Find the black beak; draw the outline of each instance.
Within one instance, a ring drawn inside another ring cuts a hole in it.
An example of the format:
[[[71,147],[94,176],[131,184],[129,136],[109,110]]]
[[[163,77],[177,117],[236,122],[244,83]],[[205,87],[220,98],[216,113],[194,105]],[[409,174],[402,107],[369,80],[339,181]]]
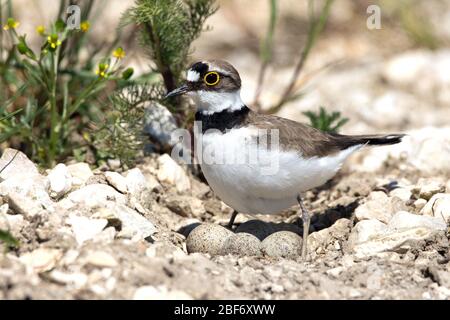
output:
[[[176,96],[181,95],[189,91],[189,87],[185,84],[177,88],[166,94],[165,99]]]

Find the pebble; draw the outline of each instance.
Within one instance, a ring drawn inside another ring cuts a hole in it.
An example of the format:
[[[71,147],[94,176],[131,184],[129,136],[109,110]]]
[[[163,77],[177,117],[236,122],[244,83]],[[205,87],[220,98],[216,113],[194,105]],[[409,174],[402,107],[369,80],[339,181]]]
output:
[[[411,199],[412,193],[410,189],[406,188],[396,188],[390,192],[390,196],[392,197],[394,196],[399,198],[405,202]]]
[[[223,248],[223,255],[230,254],[242,256],[259,256],[263,253],[261,251],[262,247],[261,242],[258,238],[251,234],[247,233],[237,233],[230,236],[225,242]]]
[[[380,191],[374,191],[369,194],[367,201],[363,204],[357,207],[355,211],[355,216],[359,221],[367,219],[376,219],[384,223],[388,223],[391,218],[395,212],[399,211],[405,208],[405,206],[403,202],[397,198],[389,198],[384,192]]]
[[[170,290],[163,286],[144,286],[137,288],[133,295],[133,300],[194,300],[191,296],[185,292],[180,290]]]
[[[14,149],[8,148],[4,150],[4,151],[0,159],[0,170],[3,169],[0,173],[0,182],[1,182],[15,176],[21,175],[24,176],[35,176],[40,175],[36,165],[23,153]],[[14,160],[11,162],[12,158]],[[6,165],[9,163],[8,167]]]
[[[416,209],[420,210],[427,204],[427,200],[420,198],[418,199],[414,202],[414,206]]]
[[[109,209],[113,217],[121,221],[122,228],[118,235],[120,237],[133,239],[131,240],[135,241],[142,240],[152,235],[156,232],[156,228],[153,223],[148,220],[136,211],[124,205],[118,204]]]
[[[400,211],[395,214],[391,220],[388,225],[389,229],[394,230],[408,229],[422,227],[438,231],[445,231],[447,227],[445,222],[441,219],[430,216],[413,214],[405,211]]]
[[[450,224],[450,194],[438,193],[433,196],[422,209],[421,212],[422,214],[435,217],[439,219],[442,219],[445,223]]]
[[[301,252],[302,240],[300,236],[293,232],[287,231],[279,231],[270,235],[262,241],[262,250],[264,254],[270,257],[280,257],[294,259],[298,258]]]
[[[442,193],[445,192],[445,185],[440,179],[426,178],[420,178],[416,185],[413,189],[413,193],[417,195],[419,197],[426,200],[430,200],[433,195],[438,193]]]
[[[92,219],[85,217],[81,216],[77,216],[72,213],[67,220],[66,218],[66,223],[70,225],[75,236],[76,242],[77,240],[78,245],[82,245],[85,241],[93,239],[96,236],[101,233],[108,223],[108,220],[104,219]]]
[[[125,194],[128,193],[127,181],[125,177],[118,173],[116,172],[108,171],[104,173],[105,177],[109,184],[113,187],[118,191]]]
[[[39,273],[48,271],[54,268],[57,262],[62,256],[62,251],[57,249],[41,248],[36,249],[36,250],[23,254],[19,259],[26,267],[35,272]]]
[[[201,224],[189,233],[186,242],[187,251],[190,253],[199,252],[204,253],[208,253],[212,255],[218,255],[222,254],[224,245],[228,238],[233,235],[233,232],[219,225],[215,224]]]
[[[133,168],[125,173],[126,183],[128,189],[131,194],[136,195],[148,189],[147,180],[139,168]]]
[[[74,203],[78,203],[83,204],[89,207],[100,206],[104,206],[105,202],[110,201],[115,201],[116,203],[125,204],[126,202],[126,197],[120,193],[110,186],[103,184],[90,184],[68,194],[67,199]]]
[[[72,186],[72,177],[66,165],[60,163],[53,168],[49,173],[47,177],[49,181],[49,193],[52,198],[59,199],[71,190]]]
[[[118,264],[115,258],[110,254],[104,251],[92,251],[87,254],[87,255],[84,260],[86,264],[89,264],[93,266],[98,267],[113,268],[117,266]]]
[[[187,217],[199,217],[203,215],[206,211],[202,201],[199,199],[191,196],[183,195],[169,195],[165,201],[166,206],[172,211],[182,216]]]
[[[164,146],[173,146],[174,142],[171,137],[172,132],[178,128],[176,120],[172,113],[164,106],[158,103],[151,102],[145,107],[144,124],[144,131],[148,134],[154,139]]]
[[[157,161],[159,166],[157,173],[157,177],[159,181],[168,183],[174,185],[179,192],[190,190],[191,187],[189,179],[186,173],[183,168],[179,165],[167,154],[164,154],[159,157]]]
[[[375,219],[370,219],[368,220],[363,220],[358,222],[353,228],[350,234],[349,239],[349,246],[352,247],[360,243],[362,243],[378,236],[383,233],[387,230],[387,225]]]
[[[86,184],[87,181],[94,175],[88,164],[86,163],[80,162],[82,163],[78,163],[72,164],[67,166],[67,168],[72,177],[72,183],[73,185],[78,187]]]

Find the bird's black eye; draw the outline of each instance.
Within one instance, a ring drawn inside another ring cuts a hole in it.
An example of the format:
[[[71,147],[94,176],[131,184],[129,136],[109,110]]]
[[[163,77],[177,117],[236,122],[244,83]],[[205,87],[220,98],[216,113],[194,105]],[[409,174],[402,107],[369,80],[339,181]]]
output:
[[[219,83],[220,79],[220,77],[218,73],[214,71],[210,72],[208,72],[204,77],[203,79],[206,85],[207,84],[209,86],[213,86]]]

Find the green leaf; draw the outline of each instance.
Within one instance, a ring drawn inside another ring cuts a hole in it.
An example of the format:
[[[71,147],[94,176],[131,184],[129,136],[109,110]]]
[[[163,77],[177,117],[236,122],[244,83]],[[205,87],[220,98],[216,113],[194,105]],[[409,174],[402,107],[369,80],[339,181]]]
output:
[[[17,248],[19,245],[19,241],[11,235],[11,233],[7,231],[1,230],[0,231],[0,241],[2,241],[4,243],[6,248]]]

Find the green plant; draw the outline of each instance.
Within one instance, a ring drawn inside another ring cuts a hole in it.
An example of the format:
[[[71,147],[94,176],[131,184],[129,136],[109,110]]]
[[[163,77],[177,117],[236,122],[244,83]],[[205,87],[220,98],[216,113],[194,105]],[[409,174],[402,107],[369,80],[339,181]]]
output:
[[[114,93],[107,103],[111,111],[102,117],[103,126],[96,126],[92,139],[92,145],[96,150],[97,158],[104,160],[111,157],[120,159],[123,166],[129,166],[142,150],[143,140],[149,138],[143,136],[143,129],[144,107],[150,107],[154,103],[162,104],[170,110],[174,115],[180,126],[185,126],[192,112],[184,100],[167,101],[163,99],[165,93],[175,88],[182,79],[182,73],[186,67],[191,44],[200,34],[203,29],[205,20],[216,11],[215,0],[168,0],[164,1],[152,0],[136,0],[134,6],[123,15],[121,26],[133,25],[139,28],[139,36],[140,44],[154,67],[151,72],[161,77],[154,77],[143,83],[130,83]]]
[[[87,143],[83,139],[90,122],[98,119],[98,115],[105,111],[104,106],[99,101],[105,89],[124,86],[131,75],[129,70],[124,71],[121,62],[125,52],[120,46],[114,52],[112,46],[91,47],[85,43],[90,24],[87,20],[82,21],[81,30],[69,29],[61,18],[67,2],[61,0],[59,12],[55,22],[49,25],[47,30],[42,24],[35,29],[41,38],[41,47],[37,52],[28,45],[26,35],[18,34],[19,22],[11,17],[7,18],[3,28],[8,39],[1,38],[0,46],[2,51],[7,51],[7,57],[0,61],[0,96],[4,102],[0,106],[0,142],[7,141],[11,144],[15,144],[29,155],[33,159],[46,166],[53,166],[55,162],[74,155],[77,151],[86,147]],[[93,1],[86,1],[81,17],[87,19],[91,11]],[[82,49],[87,52],[89,58],[81,59]]]
[[[1,240],[4,244],[5,250],[7,250],[10,248],[16,248],[19,246],[19,242],[16,238],[12,236],[10,232],[6,231],[0,229],[0,242]]]
[[[349,121],[349,118],[341,118],[341,113],[336,111],[329,113],[325,110],[325,108],[321,106],[319,112],[317,113],[310,111],[303,112],[304,115],[308,117],[309,120],[312,127],[319,129],[323,131],[335,133],[344,125]]]

